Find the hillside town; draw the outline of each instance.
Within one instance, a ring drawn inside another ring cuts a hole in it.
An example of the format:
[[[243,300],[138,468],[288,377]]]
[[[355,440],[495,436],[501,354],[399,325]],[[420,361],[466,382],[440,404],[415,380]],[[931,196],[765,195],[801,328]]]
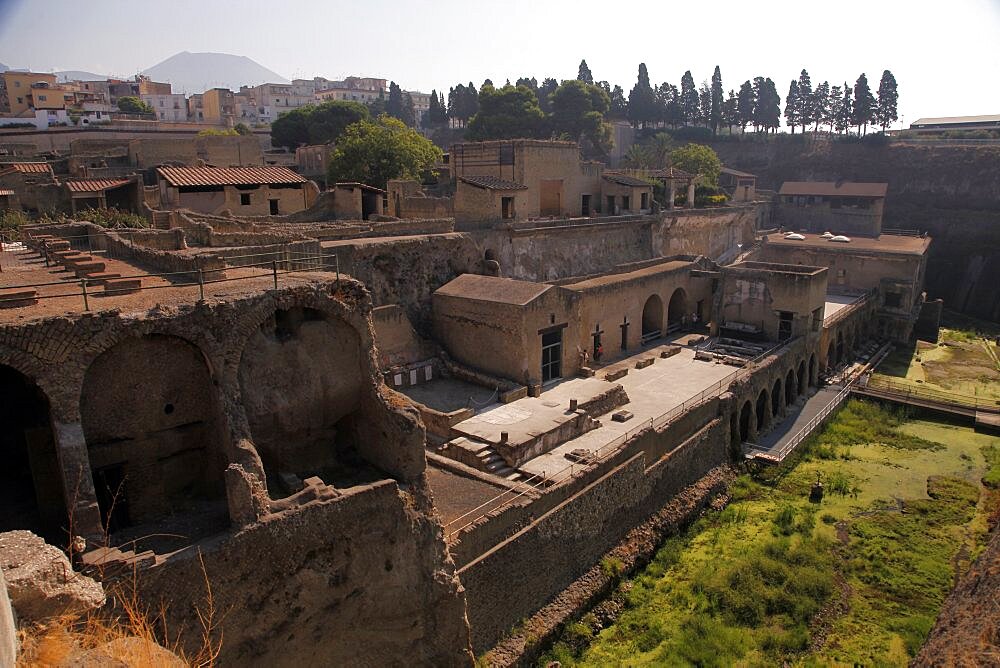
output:
[[[454,48],[470,38],[498,46],[497,35],[452,35],[425,94],[405,62],[378,76],[308,77],[324,69],[306,57],[288,79],[243,56],[183,51],[130,77],[0,68],[0,666],[449,666],[996,665],[1000,644],[1000,290],[1000,120],[954,98],[953,116],[924,115],[906,124],[900,104],[918,84],[910,68],[830,72],[823,81],[798,66],[786,87],[764,71],[777,63],[761,56],[752,77],[709,51],[690,69],[636,56],[626,83],[600,77],[607,54],[581,38],[566,72],[505,72],[504,56],[489,56],[497,78],[466,82],[478,56]],[[382,60],[369,53],[347,59],[354,73]],[[264,20],[249,13],[231,20],[248,34]],[[883,48],[869,60],[901,61]]]

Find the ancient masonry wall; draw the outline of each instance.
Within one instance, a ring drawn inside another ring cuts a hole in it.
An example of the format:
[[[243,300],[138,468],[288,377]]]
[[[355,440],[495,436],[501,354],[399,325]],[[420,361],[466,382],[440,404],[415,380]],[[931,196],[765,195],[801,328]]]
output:
[[[198,611],[206,611],[206,576],[211,585],[215,608],[225,612],[217,637],[223,638],[219,665],[416,665],[455,666],[471,664],[462,598],[440,535],[440,525],[430,519],[429,495],[421,484],[402,491],[395,481],[388,480],[347,490],[341,497],[276,514],[235,534],[218,547],[202,554],[192,548],[167,559],[165,563],[141,571],[138,580],[142,601],[168,600],[170,629],[196,645],[200,638]]]
[[[478,653],[490,648],[521,620],[529,616],[591,567],[633,527],[644,521],[673,496],[727,459],[727,430],[724,419],[718,417],[673,451],[656,461],[650,461],[644,453],[634,455],[512,536],[459,570],[459,576],[466,590],[469,622],[472,632],[473,650]],[[643,448],[655,449],[662,433],[652,430],[638,437]]]

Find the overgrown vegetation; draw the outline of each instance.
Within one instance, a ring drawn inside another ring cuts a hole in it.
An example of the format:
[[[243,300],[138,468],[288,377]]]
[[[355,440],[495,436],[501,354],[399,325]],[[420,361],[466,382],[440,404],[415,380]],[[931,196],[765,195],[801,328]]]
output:
[[[982,540],[985,529],[978,506],[980,477],[1000,476],[1000,448],[973,430],[910,420],[903,413],[865,402],[851,400],[821,433],[808,440],[790,462],[739,477],[730,487],[730,505],[705,515],[680,536],[669,538],[646,569],[621,585],[615,596],[624,606],[614,623],[603,629],[592,614],[569,626],[543,661],[558,660],[565,666],[586,665],[906,665],[922,644],[953,581],[958,564],[966,564]],[[819,504],[808,502],[809,490],[817,478],[824,484],[824,498]]]

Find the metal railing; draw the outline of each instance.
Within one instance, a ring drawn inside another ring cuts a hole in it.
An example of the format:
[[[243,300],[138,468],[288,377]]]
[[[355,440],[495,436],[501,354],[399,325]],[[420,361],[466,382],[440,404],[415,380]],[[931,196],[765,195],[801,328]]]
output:
[[[866,389],[904,399],[918,400],[959,408],[965,408],[987,412],[1000,412],[1000,399],[985,399],[974,396],[920,387],[911,384],[896,381],[881,375],[873,374],[861,385]]]
[[[143,285],[133,288],[120,288],[98,293],[91,289],[98,282],[86,276],[70,281],[66,280],[1,286],[0,302],[23,302],[30,298],[23,295],[3,296],[17,292],[60,287],[73,288],[69,291],[56,294],[36,294],[29,299],[36,300],[78,298],[82,300],[84,311],[90,311],[90,298],[98,295],[111,297],[145,291],[174,288],[197,287],[200,301],[205,299],[205,287],[220,283],[262,279],[271,275],[274,289],[279,288],[279,276],[324,269],[332,259],[337,281],[340,281],[339,257],[322,254],[318,255],[291,251],[282,251],[274,253],[263,253],[236,257],[245,258],[263,258],[258,262],[242,263],[236,267],[183,270],[174,272],[138,273],[113,277],[113,281],[155,278],[167,279],[166,285]],[[249,269],[261,269],[259,274],[219,278],[211,278],[228,268]],[[46,266],[59,266],[51,255],[44,249],[40,251],[22,246],[17,252],[41,253],[46,261]],[[280,258],[265,259],[278,254]],[[69,241],[72,236],[59,239]]]
[[[874,290],[864,292],[856,301],[846,305],[841,309],[829,317],[824,319],[822,323],[822,327],[830,327],[841,320],[846,318],[857,311],[862,307],[868,303],[874,294]]]
[[[750,360],[734,372],[664,413],[643,421],[599,448],[584,460],[572,463],[553,474],[535,474],[500,494],[444,524],[446,539],[467,529],[489,514],[501,511],[526,495],[566,481],[602,463],[640,433],[650,429],[659,429],[699,405],[722,395],[730,385],[742,377],[748,376],[759,362],[769,356],[778,352],[796,339],[792,339],[780,343]],[[450,528],[463,521],[459,528]]]

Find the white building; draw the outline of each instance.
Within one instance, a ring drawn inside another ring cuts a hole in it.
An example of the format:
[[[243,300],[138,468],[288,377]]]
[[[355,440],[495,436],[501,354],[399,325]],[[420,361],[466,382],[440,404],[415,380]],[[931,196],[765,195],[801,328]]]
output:
[[[140,99],[152,108],[157,120],[169,122],[185,122],[188,118],[188,111],[186,97],[182,94],[141,94]]]
[[[256,104],[257,122],[269,124],[278,118],[281,114],[286,113],[294,109],[314,102],[313,94],[302,94],[305,89],[301,85],[268,83],[253,87],[242,86],[238,96],[247,96]]]

